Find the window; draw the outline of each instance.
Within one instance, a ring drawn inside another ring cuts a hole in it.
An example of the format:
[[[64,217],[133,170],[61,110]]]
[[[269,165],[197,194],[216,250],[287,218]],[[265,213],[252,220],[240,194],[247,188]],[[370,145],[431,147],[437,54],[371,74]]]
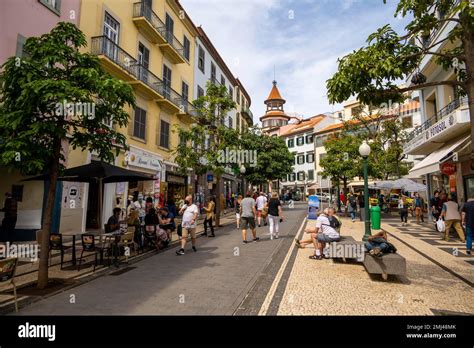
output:
[[[146,83],[148,79],[148,75],[147,70],[149,67],[149,61],[150,51],[140,42],[139,41],[138,54],[138,63],[140,64],[139,69],[140,80],[144,81]]]
[[[314,180],[314,170],[308,170],[308,180]]]
[[[238,86],[237,88],[236,86],[236,103],[240,105],[239,90]]]
[[[238,112],[236,115],[236,129],[239,130],[240,130],[240,115]]]
[[[198,86],[197,89],[197,97],[200,98],[200,97],[204,96],[204,91],[202,87]]]
[[[319,155],[319,163],[321,163],[321,160],[325,158],[326,154],[327,153],[323,153]]]
[[[310,135],[307,135],[306,138],[306,144],[312,144],[314,141],[314,137],[311,133]]]
[[[298,137],[297,140],[297,146],[305,145],[304,144],[304,137]]]
[[[314,163],[314,159],[315,157],[314,153],[308,153],[306,156],[306,162],[309,163]]]
[[[229,128],[233,128],[233,121],[231,116],[229,116],[228,120],[228,124]]]
[[[12,197],[18,202],[22,202],[23,194],[23,185],[12,185],[12,189],[11,194],[12,192]]]
[[[189,86],[186,82],[182,81],[182,97],[183,101],[188,101],[189,93]]]
[[[133,136],[140,139],[145,140],[146,120],[146,111],[138,107],[135,110]]]
[[[184,50],[183,52],[185,59],[189,61],[190,57],[190,42],[189,40],[185,35],[183,39],[183,44]]]
[[[172,71],[169,67],[164,64],[163,67],[163,82],[164,92],[163,90],[164,96],[165,98],[169,99],[171,94],[171,87],[172,75]]]
[[[217,81],[216,74],[216,66],[212,61],[211,64],[211,82],[214,83]]]
[[[204,74],[205,72],[205,53],[204,49],[200,46],[199,45],[198,60],[198,67]]]
[[[297,164],[304,164],[305,162],[305,156],[303,155],[298,155],[297,158]]]
[[[303,172],[298,172],[298,181],[304,181],[305,179],[305,173]]]
[[[225,86],[226,81],[223,75],[221,75],[221,85]]]
[[[402,127],[405,128],[412,128],[413,126],[413,118],[412,116],[409,116],[402,118]]]
[[[26,37],[23,36],[19,34],[18,33],[17,40],[16,57],[23,57],[28,56],[27,52],[25,51],[24,46],[26,41]]]
[[[296,175],[297,174],[293,173],[288,175],[289,179],[288,181],[292,182],[296,181]]]
[[[174,21],[171,16],[167,13],[166,12],[165,22],[166,34],[166,38],[168,42],[172,43],[174,38],[173,31],[174,33]]]
[[[119,34],[120,26],[117,20],[114,19],[109,13],[105,12],[104,23],[103,31],[104,35],[105,36],[113,42],[113,43],[118,44],[119,40]]]
[[[288,148],[290,148],[294,147],[294,139],[289,139],[288,142]]]
[[[160,146],[164,147],[165,148],[169,148],[169,132],[170,124],[167,122],[163,120],[161,120],[160,127]]]
[[[41,3],[54,12],[59,15],[60,15],[61,0],[39,0],[40,4]]]
[[[233,100],[233,89],[231,85],[229,85],[228,89],[229,87],[229,94],[232,100]]]

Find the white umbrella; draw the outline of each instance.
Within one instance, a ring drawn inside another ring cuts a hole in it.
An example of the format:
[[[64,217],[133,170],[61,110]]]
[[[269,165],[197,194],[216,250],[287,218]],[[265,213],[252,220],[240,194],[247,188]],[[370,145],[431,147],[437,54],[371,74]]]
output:
[[[397,180],[389,181],[385,181],[375,182],[374,185],[371,185],[370,188],[377,189],[383,189],[387,190],[396,189],[400,189],[407,192],[412,192],[425,191],[427,190],[426,185],[421,184],[409,179],[403,178]]]

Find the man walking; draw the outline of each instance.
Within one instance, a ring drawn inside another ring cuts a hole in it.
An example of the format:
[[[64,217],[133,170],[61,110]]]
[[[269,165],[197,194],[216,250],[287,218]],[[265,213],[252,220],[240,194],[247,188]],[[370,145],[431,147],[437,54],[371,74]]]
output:
[[[453,199],[452,195],[450,195],[447,202],[443,204],[441,215],[445,220],[445,234],[444,238],[447,243],[449,240],[449,235],[451,227],[455,229],[458,234],[463,244],[465,242],[464,233],[462,229],[461,222],[461,216],[459,212],[459,205]]]
[[[413,205],[414,203],[415,214],[417,221],[417,223],[420,223],[420,218],[422,223],[423,221],[424,223],[424,208],[425,204],[424,199],[420,196],[419,192],[415,193],[415,199]]]
[[[267,198],[264,194],[263,192],[260,192],[259,198],[258,196],[256,200],[257,209],[258,223],[258,227],[260,227],[261,226],[262,212],[267,202]],[[264,223],[265,227],[267,225],[265,216],[264,218]]]
[[[175,253],[178,255],[185,255],[185,248],[187,241],[188,234],[191,238],[192,248],[195,253],[197,250],[195,246],[196,242],[196,228],[199,211],[198,207],[192,202],[192,196],[188,195],[185,199],[183,207],[180,209],[179,214],[183,216],[182,221],[182,229],[181,248]]]
[[[260,239],[256,236],[255,221],[255,217],[257,214],[255,206],[255,202],[250,191],[248,191],[245,198],[241,201],[240,207],[240,211],[242,228],[242,235],[243,243],[246,244],[248,243],[247,238],[247,226],[251,227],[254,243]]]
[[[13,235],[15,228],[17,220],[17,202],[9,191],[5,195],[4,208],[0,210],[5,213],[2,222],[2,230],[5,235],[6,242],[13,242]]]
[[[360,221],[365,221],[365,200],[364,195],[361,191],[358,196],[358,201],[359,209],[360,215],[359,213]]]
[[[215,204],[212,197],[208,197],[208,203],[206,207],[204,207],[204,211],[206,212],[206,216],[204,222],[204,236],[208,236],[207,232],[208,226],[209,225],[211,233],[212,234],[208,237],[215,237],[213,222],[214,214]]]
[[[465,203],[462,209],[462,225],[465,226],[466,236],[466,253],[471,256],[472,250],[472,242],[474,231],[474,193],[471,198]]]

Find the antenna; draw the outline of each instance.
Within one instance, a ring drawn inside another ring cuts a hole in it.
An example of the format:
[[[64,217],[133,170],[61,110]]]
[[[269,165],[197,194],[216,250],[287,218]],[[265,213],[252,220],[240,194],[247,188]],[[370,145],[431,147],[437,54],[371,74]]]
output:
[[[276,81],[276,69],[274,64],[274,79],[272,80]]]

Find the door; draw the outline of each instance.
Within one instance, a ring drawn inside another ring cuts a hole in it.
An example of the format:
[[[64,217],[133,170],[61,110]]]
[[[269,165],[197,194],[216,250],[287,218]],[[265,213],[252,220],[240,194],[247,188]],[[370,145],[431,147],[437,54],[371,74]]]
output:
[[[182,84],[182,91],[181,95],[182,97],[182,101],[183,109],[186,111],[188,111],[188,103],[189,89],[189,85],[183,81]]]
[[[109,14],[105,11],[103,34],[106,38],[104,39],[103,48],[103,53],[107,56],[114,61],[116,61],[118,57],[118,50],[119,34],[120,26],[118,22]]]
[[[141,11],[142,11],[141,15],[151,22],[152,6],[152,0],[144,0],[142,3]]]
[[[150,52],[140,41],[138,51],[139,75],[139,79],[146,83],[147,83],[148,76],[149,60]]]
[[[167,13],[166,16],[165,22],[166,32],[166,38],[169,43],[173,45],[173,41],[174,35],[173,36],[174,30],[174,22],[172,18]]]
[[[171,90],[172,72],[170,68],[165,65],[163,65],[163,84],[164,88],[163,89],[164,97],[168,99],[170,98]]]

